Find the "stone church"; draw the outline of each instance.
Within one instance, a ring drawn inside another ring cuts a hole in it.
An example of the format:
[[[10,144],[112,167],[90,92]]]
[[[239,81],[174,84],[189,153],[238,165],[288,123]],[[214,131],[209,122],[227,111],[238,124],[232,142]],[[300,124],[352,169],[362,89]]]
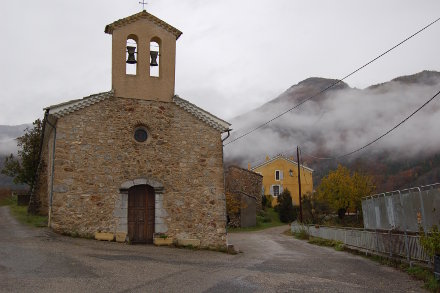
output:
[[[118,240],[134,243],[152,243],[154,235],[161,234],[171,237],[176,241],[186,240],[198,243],[201,247],[222,248],[226,247],[226,210],[224,188],[222,134],[229,130],[230,124],[174,94],[175,76],[176,41],[182,33],[175,28],[145,11],[138,13],[107,25],[104,32],[112,36],[112,90],[83,98],[45,107],[44,131],[37,182],[32,194],[30,208],[49,216],[49,227],[60,233],[92,238],[97,232],[105,232],[115,235]]]

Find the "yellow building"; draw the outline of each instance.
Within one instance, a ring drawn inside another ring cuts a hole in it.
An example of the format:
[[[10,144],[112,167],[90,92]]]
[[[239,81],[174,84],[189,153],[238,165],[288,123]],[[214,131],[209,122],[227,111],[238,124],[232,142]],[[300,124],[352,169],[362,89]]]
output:
[[[277,204],[277,198],[286,188],[290,191],[294,205],[299,205],[298,173],[298,166],[297,162],[293,161],[293,158],[287,158],[281,155],[279,155],[271,159],[267,157],[265,162],[254,167],[248,166],[251,170],[263,176],[263,193],[266,195],[272,195],[274,199],[272,203],[273,206]],[[301,165],[300,171],[301,175],[301,194],[303,195],[313,191],[313,180],[312,176],[313,170],[305,166]]]

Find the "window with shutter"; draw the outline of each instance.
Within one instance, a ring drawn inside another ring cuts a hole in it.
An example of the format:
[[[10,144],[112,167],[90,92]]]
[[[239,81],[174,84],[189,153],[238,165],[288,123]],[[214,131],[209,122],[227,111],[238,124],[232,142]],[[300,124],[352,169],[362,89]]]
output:
[[[273,196],[276,197],[280,194],[280,186],[278,185],[273,185]]]

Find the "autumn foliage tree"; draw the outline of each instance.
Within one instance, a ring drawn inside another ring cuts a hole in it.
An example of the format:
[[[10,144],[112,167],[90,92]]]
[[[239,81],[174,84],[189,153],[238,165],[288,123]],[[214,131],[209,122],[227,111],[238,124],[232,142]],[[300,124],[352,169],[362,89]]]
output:
[[[6,158],[4,166],[1,173],[14,178],[14,184],[24,183],[32,187],[33,181],[38,168],[39,156],[40,143],[42,131],[42,123],[40,119],[37,119],[33,124],[33,129],[26,128],[24,135],[16,139],[19,149],[16,157],[12,154]]]
[[[355,211],[361,211],[361,198],[374,192],[375,187],[370,176],[364,175],[357,172],[351,173],[349,169],[338,164],[338,168],[334,171],[330,172],[327,176],[323,178],[317,190],[317,198],[328,203],[330,207],[333,211],[338,213],[339,218],[343,218],[345,214],[348,210]]]

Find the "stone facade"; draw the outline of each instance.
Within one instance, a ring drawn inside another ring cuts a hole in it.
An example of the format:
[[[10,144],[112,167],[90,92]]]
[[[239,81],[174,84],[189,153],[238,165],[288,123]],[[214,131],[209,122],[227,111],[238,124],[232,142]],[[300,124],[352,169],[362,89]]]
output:
[[[262,210],[262,186],[263,176],[254,172],[235,166],[230,166],[227,170],[225,176],[225,188],[226,192],[231,193],[241,192],[255,198],[257,205],[257,212]]]
[[[61,233],[90,237],[94,235],[105,235],[105,239],[112,239],[112,235],[116,235],[117,241],[124,241],[124,236],[143,243],[152,242],[153,233],[161,233],[174,238],[179,243],[196,243],[203,247],[226,248],[226,203],[224,189],[222,133],[228,130],[230,124],[174,95],[176,42],[182,32],[144,11],[107,25],[104,32],[112,35],[112,91],[52,106],[46,108],[44,140],[37,186],[31,198],[42,214],[48,214],[50,227]],[[136,72],[127,73],[126,57],[128,40],[136,42],[137,46],[135,58]],[[159,52],[159,75],[150,74],[150,50],[153,42],[159,47],[151,49]]]
[[[225,176],[225,186],[228,209],[228,225],[231,227],[242,227],[244,222],[250,222],[248,221],[242,221],[246,218],[252,218],[252,216],[247,213],[252,212],[254,220],[257,214],[262,208],[262,183],[263,177],[260,175],[251,171],[235,166],[230,166],[227,170]]]
[[[127,232],[127,191],[131,186],[145,184],[152,186],[155,191],[155,232],[165,233],[176,239],[199,239],[202,247],[226,247],[226,206],[224,193],[222,144],[219,130],[212,127],[175,103],[111,97],[59,117],[56,123],[56,142],[53,184],[53,203],[51,217],[51,227],[58,232],[91,237],[96,232]],[[53,133],[45,138],[44,153],[47,168],[39,183],[46,186],[38,189],[38,198],[47,202],[50,191],[51,157]],[[140,125],[148,130],[149,137],[145,143],[139,143],[134,138],[134,130]]]

